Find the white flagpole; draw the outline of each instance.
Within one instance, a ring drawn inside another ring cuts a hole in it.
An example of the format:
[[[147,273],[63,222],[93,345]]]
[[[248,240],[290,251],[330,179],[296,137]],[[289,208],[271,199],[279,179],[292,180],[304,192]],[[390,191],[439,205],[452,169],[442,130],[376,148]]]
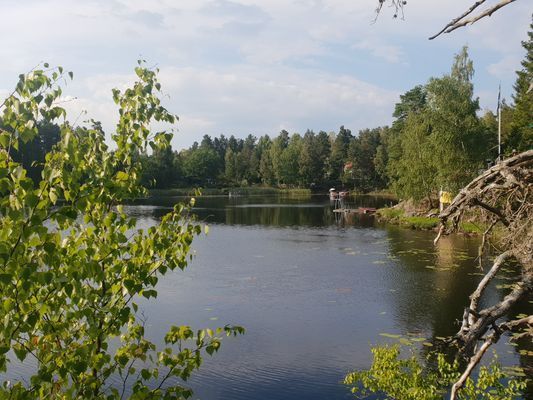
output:
[[[498,161],[501,161],[501,108],[500,104],[501,88],[501,84],[499,85],[498,102],[497,108],[498,120]]]

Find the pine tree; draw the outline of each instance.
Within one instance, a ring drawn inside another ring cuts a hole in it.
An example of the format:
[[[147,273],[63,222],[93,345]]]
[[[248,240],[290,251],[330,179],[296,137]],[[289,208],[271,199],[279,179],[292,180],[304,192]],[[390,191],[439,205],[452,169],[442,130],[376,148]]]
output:
[[[517,72],[517,79],[514,86],[515,92],[513,98],[515,107],[512,115],[511,128],[511,134],[508,142],[505,147],[506,153],[510,153],[514,150],[523,151],[530,149],[533,144],[533,24],[531,24],[528,34],[528,40],[522,42],[522,46],[526,49],[526,55],[521,64],[523,68]]]

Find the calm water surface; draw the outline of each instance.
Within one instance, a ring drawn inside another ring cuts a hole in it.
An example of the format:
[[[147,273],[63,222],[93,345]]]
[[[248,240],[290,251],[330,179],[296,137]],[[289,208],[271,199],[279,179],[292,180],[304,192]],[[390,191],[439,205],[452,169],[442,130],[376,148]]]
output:
[[[224,340],[221,350],[212,358],[206,356],[204,364],[188,383],[195,391],[194,399],[213,400],[266,400],[279,399],[338,400],[351,398],[349,392],[340,382],[350,370],[368,368],[371,362],[370,345],[390,342],[382,333],[413,335],[435,343],[436,337],[454,334],[457,329],[456,321],[480,277],[476,268],[477,240],[461,236],[443,237],[436,248],[432,243],[435,233],[407,230],[392,226],[376,226],[372,216],[358,214],[336,219],[327,196],[297,197],[207,197],[198,199],[194,211],[200,220],[210,225],[210,233],[196,238],[193,244],[196,256],[188,269],[170,274],[160,281],[158,299],[140,304],[147,321],[147,333],[155,341],[160,341],[171,325],[187,324],[195,329],[235,324],[246,327],[246,335]],[[159,197],[125,208],[130,215],[136,216],[141,227],[153,226],[181,198]],[[502,363],[508,365],[519,363],[530,368],[533,363],[518,352],[526,347],[507,346],[503,339],[497,347]],[[504,285],[512,282],[512,271],[508,271],[508,279],[501,279],[488,289],[487,297],[492,303],[506,294]],[[30,360],[12,369],[7,379],[25,379],[35,367]],[[361,197],[354,201],[359,205],[380,207],[391,200],[373,197]],[[533,312],[530,298],[514,310],[515,314]]]
[[[431,340],[457,332],[456,321],[481,276],[476,268],[477,240],[460,236],[444,237],[435,248],[432,243],[434,233],[408,230],[390,226],[376,226],[371,216],[359,215],[336,219],[327,196],[302,198],[258,197],[207,197],[198,199],[194,212],[210,226],[210,234],[194,240],[195,259],[186,271],[173,273],[160,282],[158,300],[141,305],[148,320],[148,334],[160,339],[171,324],[186,324],[199,328],[238,324],[246,327],[246,335],[225,340],[219,353],[207,359],[201,369],[189,383],[195,391],[195,397],[206,400],[225,399],[349,399],[350,395],[340,382],[350,370],[369,367],[371,360],[369,345],[390,341],[379,333],[411,334]],[[128,212],[138,217],[141,226],[155,224],[174,202],[182,199],[162,198],[148,200],[146,204],[128,207]],[[517,348],[502,343],[497,346],[502,364],[529,363]],[[504,295],[509,280],[500,280],[486,292],[489,301],[495,301]],[[363,206],[381,206],[389,200],[362,196],[355,201]],[[532,312],[531,301],[525,301],[515,312]]]

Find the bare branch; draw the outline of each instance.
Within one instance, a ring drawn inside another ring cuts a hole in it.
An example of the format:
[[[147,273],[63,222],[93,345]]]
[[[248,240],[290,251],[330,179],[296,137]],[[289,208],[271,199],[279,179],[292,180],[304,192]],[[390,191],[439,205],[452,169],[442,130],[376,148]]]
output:
[[[500,324],[499,327],[502,331],[508,331],[515,332],[523,328],[528,327],[532,327],[533,325],[533,315],[530,315],[530,316]]]
[[[480,245],[478,251],[479,269],[483,270],[483,257],[485,246],[487,239],[488,236],[498,221],[499,220],[494,220],[484,232],[482,236],[482,240]]]
[[[467,379],[471,374],[474,369],[479,363],[489,347],[498,341],[502,332],[507,331],[514,332],[524,328],[531,328],[533,325],[533,315],[501,324],[497,326],[493,326],[494,330],[486,339],[484,343],[470,359],[470,361],[466,369],[456,383],[452,386],[450,400],[456,400],[458,391],[464,386]],[[530,335],[529,331],[524,334]]]
[[[506,251],[498,256],[495,260],[491,269],[487,273],[478,285],[476,289],[470,297],[471,301],[470,305],[470,309],[477,313],[478,309],[479,302],[483,293],[488,285],[496,275],[500,269],[506,259],[510,258],[512,255],[512,251]],[[468,325],[471,325],[475,322],[473,313],[469,313],[469,318]]]
[[[509,223],[503,214],[502,211],[495,207],[490,206],[490,205],[483,202],[476,198],[472,200],[473,204],[478,205],[488,211],[496,215],[505,226],[509,226]]]
[[[395,10],[394,15],[393,13],[393,18],[397,18],[401,13],[401,17],[402,21],[404,18],[404,7],[407,3],[407,1],[403,0],[390,0],[390,7],[394,8]],[[375,17],[372,23],[376,22],[381,12],[383,7],[387,1],[388,0],[378,0],[378,5],[376,8],[375,13]]]
[[[476,15],[471,18],[465,19],[465,17],[471,14],[473,10],[481,4],[485,2],[485,0],[480,0],[475,3],[464,13],[459,17],[456,18],[446,25],[441,31],[434,35],[429,38],[429,40],[432,40],[439,36],[443,33],[449,33],[459,28],[467,25],[472,24],[485,17],[489,17],[495,12],[501,8],[517,0],[502,0],[498,3],[482,12]]]
[[[478,317],[472,325],[468,328],[466,332],[458,332],[457,337],[461,345],[461,353],[469,360],[472,356],[477,343],[494,323],[509,312],[510,308],[532,291],[533,287],[533,276],[527,275],[524,280],[517,284],[513,290],[500,302],[493,306],[480,311]]]
[[[454,25],[474,11],[477,7],[484,3],[487,0],[479,0],[474,3],[468,10],[458,17],[449,22],[443,29],[433,36],[429,38],[431,40],[435,38],[444,32],[445,30]]]
[[[488,227],[485,231],[479,252],[481,264],[487,235],[499,221],[502,227],[499,236],[498,246],[503,249],[495,259],[492,266],[480,282],[470,297],[470,304],[465,309],[460,330],[455,336],[455,340],[459,346],[461,355],[470,363],[461,380],[456,383],[454,393],[461,387],[471,371],[476,365],[491,341],[497,341],[501,331],[513,329],[515,323],[497,324],[498,320],[508,314],[512,306],[533,291],[533,224],[533,201],[531,188],[533,184],[533,150],[529,150],[500,162],[484,172],[459,192],[452,202],[439,216],[441,223],[436,240],[444,234],[454,232],[465,215],[473,215],[479,220],[485,218]],[[481,300],[486,288],[498,273],[504,262],[511,257],[516,261],[521,269],[521,280],[514,285],[513,290],[497,303],[479,310]],[[481,352],[475,352],[478,344],[491,328],[495,332]],[[520,322],[531,325],[531,318]]]
[[[493,332],[470,360],[470,361],[466,369],[459,379],[452,387],[450,396],[450,400],[454,400],[457,399],[457,394],[459,390],[463,387],[466,381],[471,374],[475,367],[478,365],[485,353],[492,344],[498,341],[500,335],[496,332]]]

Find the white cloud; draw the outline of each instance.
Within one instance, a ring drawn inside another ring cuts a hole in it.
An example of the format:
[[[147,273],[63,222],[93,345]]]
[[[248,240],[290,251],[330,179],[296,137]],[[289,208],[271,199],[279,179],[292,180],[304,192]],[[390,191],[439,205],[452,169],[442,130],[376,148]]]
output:
[[[374,39],[367,39],[354,44],[352,47],[356,49],[362,49],[367,50],[374,56],[387,62],[392,64],[405,63],[405,54],[400,47],[382,43],[378,40]]]
[[[380,88],[345,75],[335,75],[318,71],[299,72],[283,67],[242,67],[223,70],[169,67],[161,69],[160,78],[164,92],[170,95],[163,98],[164,104],[170,111],[179,115],[178,132],[174,140],[175,147],[179,148],[190,145],[195,140],[199,141],[204,134],[216,135],[277,134],[280,129],[301,132],[310,129],[331,131],[343,124],[354,130],[390,123],[390,111],[397,99],[399,93]],[[83,109],[89,112],[81,119],[92,118],[102,121],[106,130],[111,132],[116,124],[117,109],[111,98],[111,88],[115,86],[122,87],[133,79],[130,74],[120,75],[113,74],[108,76],[101,75],[93,79],[83,79],[81,84],[68,91],[86,93],[64,104],[73,120]]]
[[[392,13],[386,8],[376,23],[372,24],[376,1],[330,0],[179,0],[94,0],[90,2],[73,2],[69,0],[30,0],[17,2],[0,0],[0,37],[10,39],[3,49],[3,62],[0,68],[0,88],[13,87],[19,73],[27,70],[42,60],[74,70],[76,79],[65,91],[79,99],[68,103],[73,114],[86,107],[90,116],[101,120],[111,130],[116,118],[110,92],[112,87],[122,87],[133,79],[131,72],[139,55],[162,68],[161,81],[171,98],[165,100],[170,109],[181,116],[177,145],[188,145],[205,133],[245,135],[249,133],[276,133],[281,127],[302,131],[307,128],[333,130],[343,123],[354,130],[388,123],[397,94],[443,70],[443,62],[467,42],[472,53],[487,63],[482,65],[474,56],[476,68],[476,89],[486,93],[494,91],[496,78],[502,81],[502,87],[510,87],[523,52],[520,43],[529,27],[531,11],[527,1],[516,2],[496,13],[493,17],[430,42],[426,39],[466,8],[464,0],[435,1],[409,0],[404,21],[392,19]],[[427,49],[444,58],[428,57],[421,49]]]
[[[515,73],[516,69],[520,66],[521,57],[514,54],[504,56],[499,62],[488,65],[487,70],[490,74],[500,79],[504,78],[515,77]]]
[[[356,129],[388,123],[390,119],[390,112],[399,93],[379,88],[348,76],[339,76],[316,71],[301,72],[282,67],[257,68],[253,67],[243,67],[226,70],[202,70],[190,68],[162,68],[161,79],[165,89],[174,94],[170,101],[171,106],[175,107],[178,114],[184,113],[183,122],[190,116],[202,121],[202,126],[182,127],[179,131],[184,132],[188,129],[198,129],[197,134],[198,139],[204,133],[215,135],[222,133],[227,134],[277,134],[280,126],[301,132],[308,128],[314,129],[335,130],[342,124]]]

